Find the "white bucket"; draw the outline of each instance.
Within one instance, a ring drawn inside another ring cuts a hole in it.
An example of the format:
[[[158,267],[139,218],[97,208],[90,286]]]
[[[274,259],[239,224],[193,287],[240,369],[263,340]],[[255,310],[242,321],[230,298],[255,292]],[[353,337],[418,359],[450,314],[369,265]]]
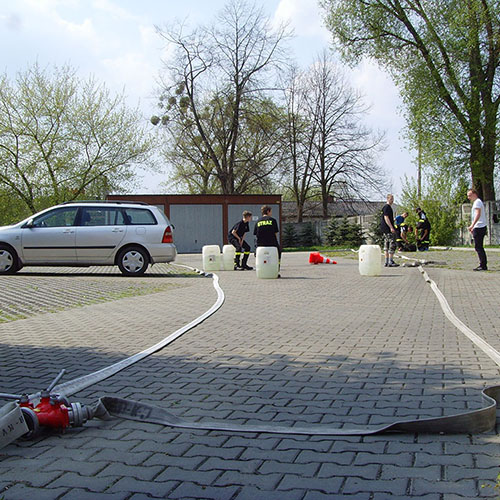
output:
[[[203,269],[206,271],[219,271],[221,266],[221,262],[220,247],[217,245],[206,245],[202,247]]]
[[[236,248],[231,244],[228,245],[224,245],[223,247],[222,258],[222,263],[221,270],[224,270],[229,271],[234,269],[234,263]]]
[[[376,276],[380,275],[381,271],[381,249],[379,245],[361,245],[359,251],[359,271],[361,275],[368,276]]]
[[[279,271],[279,266],[278,249],[275,247],[257,247],[256,256],[256,272],[257,278],[266,279],[274,279],[278,277]]]

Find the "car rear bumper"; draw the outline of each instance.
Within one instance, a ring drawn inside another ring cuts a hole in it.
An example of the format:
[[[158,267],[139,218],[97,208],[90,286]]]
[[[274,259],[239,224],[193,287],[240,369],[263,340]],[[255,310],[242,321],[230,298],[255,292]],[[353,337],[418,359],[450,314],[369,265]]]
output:
[[[166,263],[174,261],[176,257],[177,253],[176,248],[174,244],[164,243],[150,245],[149,243],[148,248],[151,258],[152,263]]]

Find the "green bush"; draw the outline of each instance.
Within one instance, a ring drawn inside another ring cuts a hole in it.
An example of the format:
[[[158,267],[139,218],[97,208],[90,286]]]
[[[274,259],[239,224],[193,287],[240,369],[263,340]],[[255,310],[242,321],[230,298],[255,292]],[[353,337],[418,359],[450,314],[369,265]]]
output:
[[[383,246],[383,241],[384,239],[383,234],[380,228],[381,219],[383,214],[382,209],[377,212],[374,216],[369,228],[370,235],[372,239],[374,244],[379,244],[377,245]]]
[[[327,243],[332,246],[342,246],[357,247],[364,243],[364,239],[362,233],[362,229],[360,225],[355,223],[350,223],[345,216],[340,223],[336,218],[331,218],[328,223],[325,234]]]
[[[337,242],[339,239],[339,223],[337,218],[333,217],[329,219],[325,232],[325,239],[327,244],[332,246],[336,246]]]
[[[298,236],[295,228],[295,224],[287,223],[284,225],[282,239],[282,244],[284,248],[292,248],[297,246],[298,242]]]
[[[298,242],[300,246],[307,247],[317,245],[315,244],[320,243],[315,231],[313,224],[311,222],[307,222],[302,228],[300,232]]]

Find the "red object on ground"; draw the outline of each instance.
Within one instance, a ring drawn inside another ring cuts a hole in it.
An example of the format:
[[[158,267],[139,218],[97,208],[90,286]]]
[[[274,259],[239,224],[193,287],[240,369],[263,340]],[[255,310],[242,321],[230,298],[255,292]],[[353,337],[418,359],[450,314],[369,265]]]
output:
[[[56,399],[49,396],[41,398],[40,402],[34,409],[40,425],[55,428],[66,428],[70,426],[68,408],[61,402]]]
[[[314,264],[326,263],[329,264],[337,264],[337,262],[332,260],[329,258],[323,256],[318,252],[312,252],[310,255],[309,259],[309,263]]]

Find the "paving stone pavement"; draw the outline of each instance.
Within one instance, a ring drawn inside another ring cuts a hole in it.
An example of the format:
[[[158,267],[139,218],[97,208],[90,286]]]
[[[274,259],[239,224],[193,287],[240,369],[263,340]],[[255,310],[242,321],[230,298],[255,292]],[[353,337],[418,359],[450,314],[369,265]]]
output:
[[[191,420],[224,419],[239,423],[273,423],[283,425],[328,424],[351,428],[389,423],[394,420],[447,415],[481,406],[480,389],[500,382],[500,369],[446,319],[430,287],[415,268],[384,269],[380,277],[361,277],[353,259],[339,258],[337,265],[308,265],[306,253],[283,254],[281,280],[257,280],[254,272],[219,272],[226,299],[223,309],[162,351],[71,398],[88,404],[107,394],[156,404]],[[101,499],[301,499],[353,498],[357,499],[414,498],[445,500],[495,496],[494,486],[500,463],[499,430],[477,435],[398,434],[360,437],[324,437],[184,430],[124,420],[101,421],[96,419],[79,428],[45,435],[33,441],[17,441],[0,451],[0,498]],[[156,293],[67,309],[0,324],[0,392],[32,392],[47,385],[62,367],[69,370],[66,380],[102,368],[155,343],[208,309],[217,298],[209,278],[159,275],[149,277]],[[479,273],[428,267],[427,272],[443,291],[457,315],[495,348],[500,349],[498,311],[500,284],[497,272]],[[47,279],[63,278],[70,288],[87,277],[63,268],[47,271]],[[22,281],[15,276],[8,279],[24,287],[40,273],[25,268]],[[121,276],[100,277],[102,270],[89,268],[92,281],[122,281]],[[201,267],[201,255],[180,255],[177,262]],[[166,280],[175,285],[160,290]]]
[[[140,278],[129,278],[121,276],[116,266],[107,266],[99,268],[65,268],[61,270],[50,268],[32,268],[27,272],[24,268],[14,276],[0,276],[0,288],[2,292],[0,304],[0,322],[26,318],[38,313],[55,312],[73,307],[87,305],[127,297],[155,293],[170,287],[179,286],[170,280],[154,280],[150,278],[168,277],[173,278],[193,274],[174,265],[164,264],[158,264],[149,268],[145,276]],[[75,274],[80,279],[75,279]],[[116,279],[118,275],[122,279]]]

